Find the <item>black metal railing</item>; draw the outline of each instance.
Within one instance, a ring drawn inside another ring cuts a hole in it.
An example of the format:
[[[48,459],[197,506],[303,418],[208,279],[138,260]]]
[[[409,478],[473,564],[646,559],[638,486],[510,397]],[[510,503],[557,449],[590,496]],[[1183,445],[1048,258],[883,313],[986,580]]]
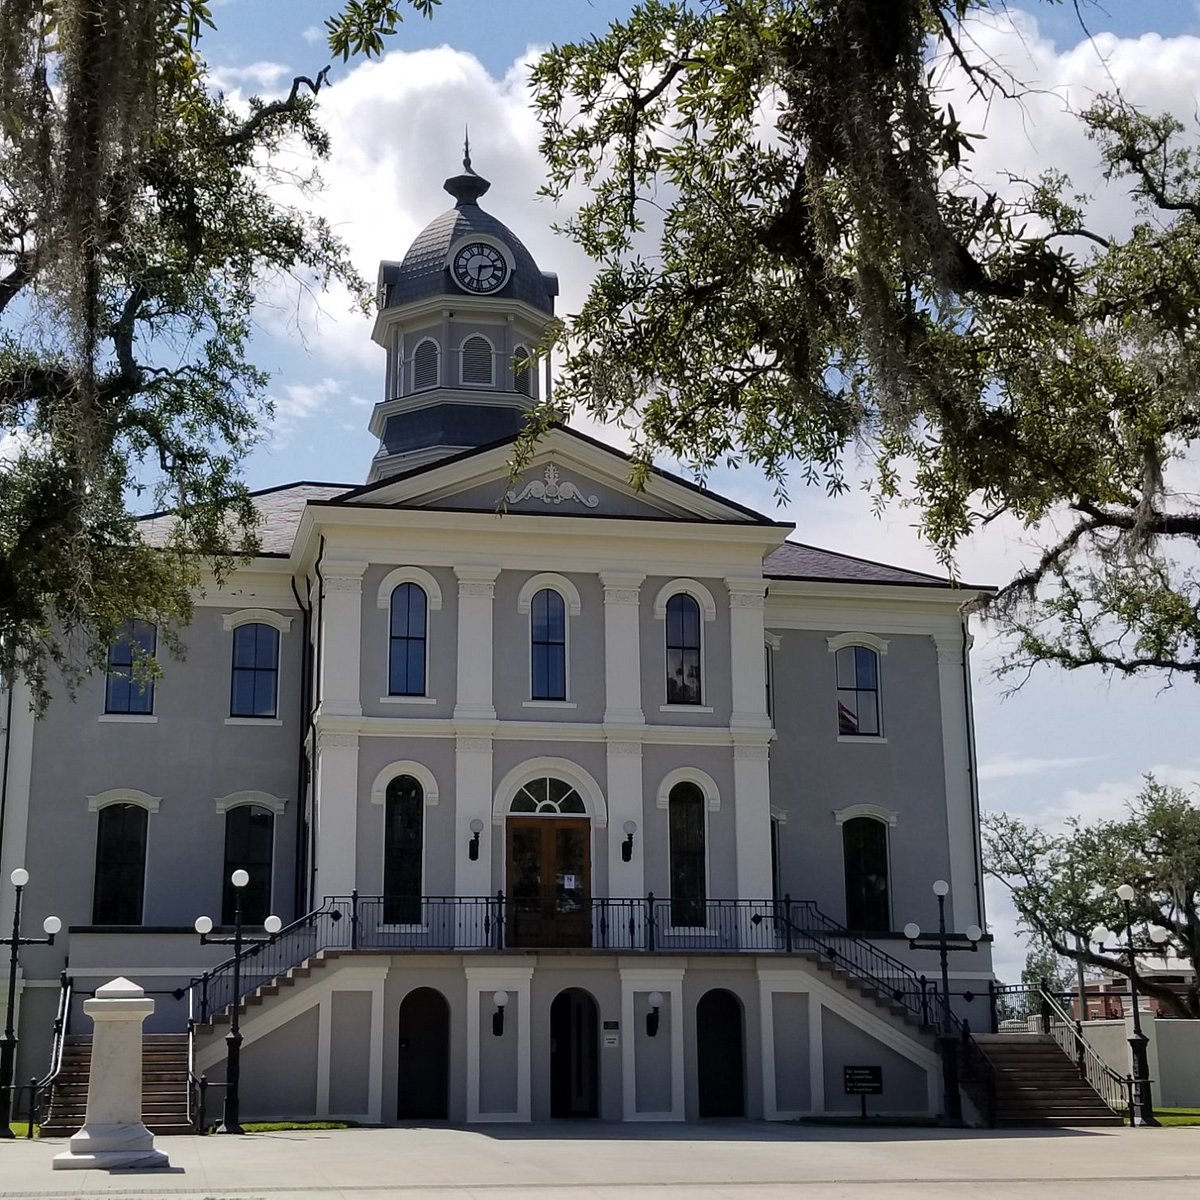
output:
[[[32,1137],[34,1124],[43,1120],[48,1113],[52,1102],[54,1085],[61,1072],[63,1061],[65,1044],[69,1029],[73,992],[73,980],[64,969],[60,975],[60,988],[53,1028],[49,1065],[45,1075],[29,1083],[28,1126],[27,1136]]]

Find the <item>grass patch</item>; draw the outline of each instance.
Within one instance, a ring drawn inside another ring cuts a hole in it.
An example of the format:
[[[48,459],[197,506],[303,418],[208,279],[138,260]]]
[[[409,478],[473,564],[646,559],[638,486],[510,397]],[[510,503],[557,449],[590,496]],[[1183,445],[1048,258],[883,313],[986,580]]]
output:
[[[28,1122],[14,1121],[10,1121],[10,1127],[15,1137],[20,1139],[28,1137],[29,1127]],[[39,1137],[39,1127],[35,1123],[34,1130],[34,1137]]]
[[[277,1121],[275,1122],[249,1122],[243,1123],[243,1129],[249,1133],[288,1131],[305,1131],[342,1130],[355,1127],[355,1123],[340,1121]]]

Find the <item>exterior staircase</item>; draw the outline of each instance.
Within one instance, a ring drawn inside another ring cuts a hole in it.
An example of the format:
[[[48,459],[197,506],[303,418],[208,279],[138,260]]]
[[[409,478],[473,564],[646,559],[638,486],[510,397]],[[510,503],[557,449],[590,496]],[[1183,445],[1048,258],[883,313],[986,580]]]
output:
[[[975,1035],[975,1041],[993,1067],[995,1083],[995,1125],[1000,1127],[1121,1126],[1123,1121],[1080,1074],[1076,1065],[1050,1035],[1032,1034]]]
[[[143,1120],[151,1133],[158,1135],[194,1133],[188,1106],[188,1034],[145,1034],[143,1040]],[[67,1137],[78,1131],[84,1125],[91,1058],[92,1040],[89,1035],[68,1035],[65,1041],[61,1069],[53,1085],[48,1117],[41,1123],[41,1137]]]
[[[242,998],[240,1009],[244,1019],[252,1010],[264,1005],[269,999],[297,986],[345,954],[363,952],[347,952],[334,949],[323,949],[257,987]],[[210,1035],[228,1026],[231,1020],[232,1006],[212,1014],[207,1022],[196,1026],[197,1037]]]

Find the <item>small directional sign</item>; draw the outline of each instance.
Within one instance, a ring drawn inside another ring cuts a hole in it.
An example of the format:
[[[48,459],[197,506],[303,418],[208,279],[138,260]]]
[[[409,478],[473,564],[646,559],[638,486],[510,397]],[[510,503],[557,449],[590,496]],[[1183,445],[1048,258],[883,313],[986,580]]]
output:
[[[879,1095],[883,1093],[882,1067],[878,1065],[844,1066],[844,1090],[846,1095]]]

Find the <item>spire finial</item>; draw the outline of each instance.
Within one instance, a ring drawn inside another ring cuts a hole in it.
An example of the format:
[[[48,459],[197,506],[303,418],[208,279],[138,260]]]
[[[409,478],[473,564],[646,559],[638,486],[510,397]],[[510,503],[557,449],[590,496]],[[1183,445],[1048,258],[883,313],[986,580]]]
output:
[[[467,173],[474,174],[470,157],[469,126],[464,125],[464,150],[463,165],[464,169]]]

